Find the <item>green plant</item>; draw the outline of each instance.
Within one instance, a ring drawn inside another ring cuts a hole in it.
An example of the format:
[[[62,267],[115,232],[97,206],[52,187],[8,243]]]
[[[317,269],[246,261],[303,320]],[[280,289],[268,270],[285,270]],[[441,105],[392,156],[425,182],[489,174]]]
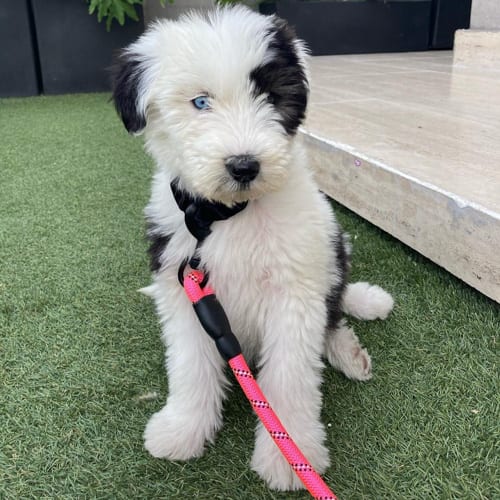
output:
[[[123,26],[127,17],[132,19],[138,22],[139,18],[136,10],[136,6],[142,6],[144,0],[86,0],[89,5],[89,15],[96,13],[99,22],[106,18],[106,29],[110,31],[113,20],[116,19],[119,24]],[[158,0],[162,6],[165,6],[167,0]],[[171,4],[173,0],[168,0]]]

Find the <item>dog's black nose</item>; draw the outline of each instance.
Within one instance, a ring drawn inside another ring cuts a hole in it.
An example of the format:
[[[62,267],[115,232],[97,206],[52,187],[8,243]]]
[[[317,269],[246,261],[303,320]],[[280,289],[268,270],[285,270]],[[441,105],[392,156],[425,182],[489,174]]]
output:
[[[225,160],[225,166],[233,178],[237,181],[243,183],[249,183],[257,177],[260,169],[260,163],[253,155],[239,155],[237,156],[231,156]]]

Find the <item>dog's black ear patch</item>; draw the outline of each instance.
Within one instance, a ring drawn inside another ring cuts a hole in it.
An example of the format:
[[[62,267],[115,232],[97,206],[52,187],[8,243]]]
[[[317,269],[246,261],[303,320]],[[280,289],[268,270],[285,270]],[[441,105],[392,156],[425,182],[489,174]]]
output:
[[[283,19],[275,18],[272,20],[273,26],[270,31],[271,38],[268,49],[272,56],[270,61],[254,69],[250,74],[250,78],[254,85],[255,95],[268,94],[269,99],[281,116],[281,123],[289,135],[293,135],[304,119],[308,96],[308,84],[305,69],[300,62],[295,43],[296,36],[294,31]]]
[[[118,57],[113,70],[113,91],[112,96],[116,109],[129,133],[138,133],[146,126],[146,118],[143,110],[139,110],[138,105],[138,100],[143,68],[142,70],[140,61],[131,54],[124,52]]]

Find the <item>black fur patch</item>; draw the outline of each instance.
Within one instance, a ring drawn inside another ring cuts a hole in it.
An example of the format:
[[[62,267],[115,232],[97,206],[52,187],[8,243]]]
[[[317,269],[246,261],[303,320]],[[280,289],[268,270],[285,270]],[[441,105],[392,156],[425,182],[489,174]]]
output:
[[[148,251],[150,258],[150,269],[154,272],[158,271],[161,267],[161,257],[169,243],[172,236],[171,234],[166,235],[159,233],[157,227],[152,223],[148,224],[147,236],[150,243]]]
[[[254,85],[256,95],[269,94],[269,99],[281,116],[280,122],[289,135],[293,135],[305,117],[308,95],[308,84],[304,69],[301,65],[293,42],[296,37],[294,32],[285,21],[277,18],[273,20],[272,39],[269,45],[269,49],[275,55],[271,61],[254,69],[250,74],[250,78]]]
[[[146,126],[146,118],[143,113],[139,112],[137,107],[138,93],[141,76],[141,71],[140,62],[131,55],[123,52],[118,58],[113,70],[113,92],[112,96],[114,101],[115,107],[123,122],[128,132],[133,133],[139,132]]]
[[[346,237],[340,230],[335,241],[333,244],[334,248],[333,249],[336,255],[337,271],[340,277],[340,280],[338,284],[332,287],[326,299],[326,303],[328,312],[328,316],[327,325],[329,329],[335,329],[342,318],[342,311],[341,306],[342,296],[347,284],[350,267],[350,254],[347,248]]]

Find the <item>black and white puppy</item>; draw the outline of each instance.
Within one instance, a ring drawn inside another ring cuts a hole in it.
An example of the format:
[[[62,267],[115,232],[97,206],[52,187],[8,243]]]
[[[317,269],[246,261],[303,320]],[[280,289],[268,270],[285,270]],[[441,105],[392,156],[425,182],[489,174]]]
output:
[[[324,358],[351,378],[364,381],[371,377],[371,358],[341,318],[343,312],[365,319],[386,318],[394,304],[389,293],[367,283],[346,284],[350,250],[326,198],[320,193],[295,135],[305,116],[308,92],[307,50],[282,19],[260,15],[244,7],[220,8],[207,15],[193,13],[175,21],[159,21],[121,54],[115,75],[114,94],[115,105],[129,133],[144,133],[146,148],[158,165],[147,210],[154,282],[144,291],[155,300],[163,331],[169,387],[166,405],[150,419],[145,431],[145,446],[153,456],[183,461],[200,455],[222,425],[222,407],[228,382],[224,363],[211,340],[202,329],[176,275],[181,262],[195,253],[196,240],[185,225],[184,215],[175,200],[170,186],[173,182],[178,196],[201,206],[240,207],[230,219],[215,221],[197,252],[203,268],[210,272],[210,283],[224,307],[247,358],[255,361],[260,385],[288,431],[315,468],[322,473],[330,463],[320,414],[322,400],[320,387]],[[273,488],[281,490],[301,488],[301,484],[263,427],[258,423],[251,467]]]

